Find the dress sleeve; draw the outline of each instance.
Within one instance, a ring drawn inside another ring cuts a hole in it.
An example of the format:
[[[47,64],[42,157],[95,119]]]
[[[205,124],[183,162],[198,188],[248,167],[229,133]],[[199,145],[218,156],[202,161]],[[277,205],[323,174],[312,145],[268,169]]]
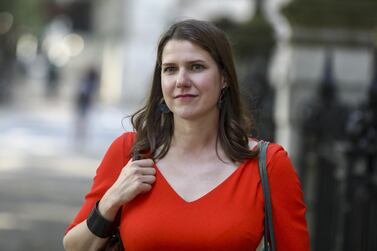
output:
[[[84,203],[71,224],[67,227],[66,233],[75,226],[80,223],[84,221],[88,216],[93,207],[97,201],[101,199],[104,194],[112,185],[118,177],[122,169],[127,163],[131,156],[130,152],[132,147],[134,137],[133,133],[124,133],[112,142],[96,171],[96,175],[93,179],[92,185],[90,191],[86,194]]]
[[[305,215],[306,211],[303,194],[298,176],[294,169],[286,151],[280,146],[272,143],[270,152],[274,152],[267,158],[267,167],[269,179],[270,192],[272,205],[272,209],[274,230],[276,246],[276,251],[310,251],[310,244],[309,237]]]

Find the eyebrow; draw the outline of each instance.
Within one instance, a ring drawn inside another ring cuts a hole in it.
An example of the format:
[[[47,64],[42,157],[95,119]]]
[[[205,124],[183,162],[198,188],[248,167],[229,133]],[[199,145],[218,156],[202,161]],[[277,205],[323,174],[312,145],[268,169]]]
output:
[[[201,59],[197,60],[194,60],[186,62],[187,64],[191,64],[200,63],[204,64],[207,63],[203,60],[199,60]],[[175,65],[175,63],[171,62],[165,62],[167,63],[162,63],[162,66],[166,66]]]

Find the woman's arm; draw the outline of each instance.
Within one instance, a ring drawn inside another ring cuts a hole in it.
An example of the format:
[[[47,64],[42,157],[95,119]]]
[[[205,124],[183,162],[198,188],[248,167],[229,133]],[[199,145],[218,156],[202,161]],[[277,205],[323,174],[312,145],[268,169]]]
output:
[[[123,167],[124,163],[123,155],[125,154],[123,138],[119,137],[110,147],[96,173],[91,190],[86,196],[85,202],[73,222],[68,229],[63,241],[64,248],[68,251],[89,250],[97,250],[103,246],[108,238],[101,238],[95,235],[89,228],[87,224],[87,220],[88,216],[95,206],[98,200],[98,212],[100,217],[110,222],[114,221],[118,211],[122,205],[134,199],[138,194],[147,192],[151,189],[155,179],[155,172],[152,159],[134,160],[129,160],[127,164]]]
[[[279,148],[272,156],[267,166],[269,179],[270,190],[272,205],[273,222],[276,246],[276,250],[305,251],[310,251],[310,244],[306,218],[306,208],[300,182],[286,151],[285,151],[279,145]],[[276,147],[277,145],[272,146]]]
[[[105,244],[108,238],[103,238],[99,237],[92,233],[88,226],[87,219],[80,223],[71,229],[65,236],[63,240],[63,245],[66,251],[82,250],[97,250]],[[99,214],[109,222],[114,222],[117,213],[119,209],[119,205],[116,204],[114,200],[111,202],[111,187],[106,193],[98,204],[98,208]]]
[[[150,159],[132,161],[131,159],[123,169],[115,183],[110,187],[99,202],[98,207],[99,214],[105,219],[110,222],[114,222],[117,213],[121,205],[125,204],[134,199],[139,194],[150,191],[155,180],[155,169],[152,167],[154,162]],[[64,247],[67,251],[90,250],[96,250],[103,246],[107,239],[108,238],[101,238],[95,235],[88,227],[87,220],[85,220],[71,229],[66,235],[63,240]]]
[[[63,242],[64,248],[66,251],[83,250],[91,251],[92,250],[97,250],[105,244],[108,238],[101,238],[96,236],[89,230],[87,226],[86,221],[84,221],[77,225],[68,232],[64,237]]]

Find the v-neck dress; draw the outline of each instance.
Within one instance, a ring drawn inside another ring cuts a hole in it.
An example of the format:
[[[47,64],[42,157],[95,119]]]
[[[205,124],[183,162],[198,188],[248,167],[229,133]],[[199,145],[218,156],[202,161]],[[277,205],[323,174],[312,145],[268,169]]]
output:
[[[191,202],[187,202],[178,194],[164,177],[156,165],[156,180],[150,192],[138,196],[130,202],[123,206],[120,227],[121,238],[127,251],[151,251],[188,250],[192,251],[217,250],[238,251],[255,250],[260,242],[263,235],[264,223],[264,198],[258,168],[258,159],[254,158],[244,162],[223,181],[205,195]],[[276,246],[276,251],[303,251],[310,250],[309,239],[305,217],[306,210],[299,180],[286,152],[279,144],[270,144],[267,153],[267,170],[269,178]],[[85,202],[69,227],[67,232],[76,225],[84,221],[95,204],[115,181],[121,170],[130,159],[130,150],[134,141],[135,133],[125,133],[114,141],[109,148],[96,172],[90,192],[85,197]]]

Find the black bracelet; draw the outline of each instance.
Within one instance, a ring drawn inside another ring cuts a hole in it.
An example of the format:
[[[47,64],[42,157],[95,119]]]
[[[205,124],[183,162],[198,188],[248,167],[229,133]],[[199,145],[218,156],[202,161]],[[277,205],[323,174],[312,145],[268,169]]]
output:
[[[109,221],[102,216],[99,211],[98,208],[99,201],[97,201],[86,221],[89,229],[93,234],[101,238],[105,238],[109,237],[113,235],[115,231],[115,221]]]

